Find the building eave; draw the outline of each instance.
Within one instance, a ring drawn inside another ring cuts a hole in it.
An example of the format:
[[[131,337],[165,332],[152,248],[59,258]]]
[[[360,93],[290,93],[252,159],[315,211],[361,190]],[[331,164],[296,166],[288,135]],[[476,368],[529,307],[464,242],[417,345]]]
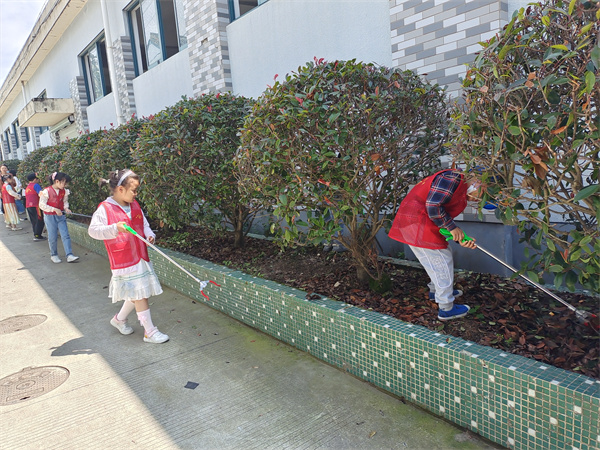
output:
[[[36,22],[26,42],[18,56],[0,90],[0,116],[3,116],[21,92],[23,83],[28,82],[60,39],[65,31],[88,2],[88,0],[49,0],[45,5]]]

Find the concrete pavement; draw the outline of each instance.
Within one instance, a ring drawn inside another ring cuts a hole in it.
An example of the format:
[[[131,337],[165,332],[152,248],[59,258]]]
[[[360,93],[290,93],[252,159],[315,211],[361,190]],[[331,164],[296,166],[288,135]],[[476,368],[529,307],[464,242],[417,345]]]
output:
[[[133,313],[128,320],[136,332],[128,336],[120,335],[108,322],[118,309],[107,297],[110,269],[105,258],[74,245],[74,253],[82,258],[77,263],[67,264],[59,241],[62,264],[51,263],[47,242],[33,242],[29,222],[22,222],[23,231],[11,232],[0,223],[0,321],[20,315],[46,315],[44,322],[27,329],[0,335],[0,449],[132,449],[277,449],[281,448],[398,449],[498,448],[477,437],[317,360],[303,352],[279,342],[224,315],[167,288],[161,296],[150,299],[153,322],[172,339],[161,345],[143,343],[143,331]],[[39,396],[6,405],[6,389],[44,387],[45,379],[6,378],[25,368],[64,367],[69,375],[60,385]]]

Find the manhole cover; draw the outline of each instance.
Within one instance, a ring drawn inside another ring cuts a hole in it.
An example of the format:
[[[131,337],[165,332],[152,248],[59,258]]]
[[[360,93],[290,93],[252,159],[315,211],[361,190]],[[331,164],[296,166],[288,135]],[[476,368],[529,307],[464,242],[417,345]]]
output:
[[[35,367],[26,368],[19,372],[0,379],[0,405],[7,405],[19,403],[34,398],[38,397],[60,386],[69,376],[69,372],[66,368],[58,366]]]
[[[15,332],[34,327],[44,322],[48,318],[44,315],[38,314],[33,314],[31,315],[26,315],[10,317],[1,321],[0,322],[0,335],[7,334]]]

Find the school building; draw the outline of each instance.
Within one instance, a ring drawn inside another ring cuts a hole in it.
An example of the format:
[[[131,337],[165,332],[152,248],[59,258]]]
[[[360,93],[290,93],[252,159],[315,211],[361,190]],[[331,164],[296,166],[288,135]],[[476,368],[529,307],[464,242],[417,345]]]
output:
[[[412,70],[448,88],[452,96],[459,93],[459,79],[466,71],[464,64],[472,61],[481,41],[490,38],[506,23],[513,11],[526,4],[525,0],[88,0],[48,0],[0,90],[0,138],[2,159],[23,159],[30,151],[91,131],[124,123],[134,115],[149,116],[181,99],[211,91],[229,91],[249,97],[258,97],[277,74],[281,77],[316,57],[327,59],[353,59]]]

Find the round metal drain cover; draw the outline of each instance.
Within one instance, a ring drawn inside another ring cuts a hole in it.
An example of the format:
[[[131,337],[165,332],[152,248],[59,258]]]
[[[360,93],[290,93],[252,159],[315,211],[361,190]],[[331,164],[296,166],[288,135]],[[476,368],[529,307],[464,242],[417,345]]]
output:
[[[26,368],[19,372],[0,379],[0,405],[7,405],[19,403],[34,398],[38,397],[60,386],[69,376],[69,372],[66,368],[58,366],[35,367]]]
[[[1,321],[0,322],[0,335],[7,334],[31,328],[40,324],[44,322],[48,318],[44,315],[38,314],[33,314],[31,315],[26,315],[10,317]]]

